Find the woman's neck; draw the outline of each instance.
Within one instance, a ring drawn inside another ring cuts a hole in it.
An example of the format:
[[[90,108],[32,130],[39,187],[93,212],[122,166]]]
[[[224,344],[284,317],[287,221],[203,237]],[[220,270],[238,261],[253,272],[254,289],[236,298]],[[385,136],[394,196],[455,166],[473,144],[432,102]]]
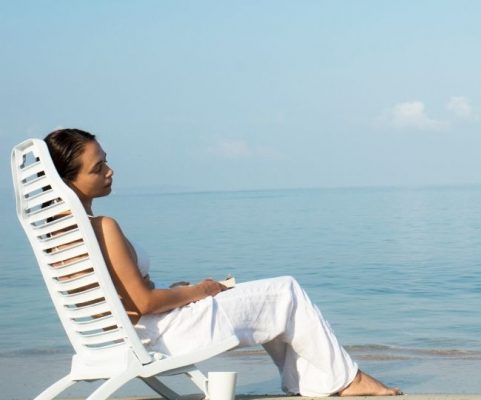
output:
[[[76,185],[69,184],[70,188],[75,192],[83,206],[88,216],[93,216],[92,206],[93,198],[87,198],[74,186]]]
[[[87,200],[89,201],[82,200],[82,204],[88,216],[92,217],[93,216],[92,205],[92,200]]]

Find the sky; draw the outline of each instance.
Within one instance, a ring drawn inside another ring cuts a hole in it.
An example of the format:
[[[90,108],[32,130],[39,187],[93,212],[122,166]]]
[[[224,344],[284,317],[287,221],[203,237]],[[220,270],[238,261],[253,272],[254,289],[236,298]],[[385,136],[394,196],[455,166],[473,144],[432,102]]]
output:
[[[481,184],[481,2],[457,0],[354,1],[339,0],[177,1],[8,1],[0,0],[0,189],[10,188],[9,152],[15,144],[29,137],[43,138],[48,132],[62,127],[79,128],[96,134],[115,173],[114,190],[240,190],[316,187],[464,185]]]

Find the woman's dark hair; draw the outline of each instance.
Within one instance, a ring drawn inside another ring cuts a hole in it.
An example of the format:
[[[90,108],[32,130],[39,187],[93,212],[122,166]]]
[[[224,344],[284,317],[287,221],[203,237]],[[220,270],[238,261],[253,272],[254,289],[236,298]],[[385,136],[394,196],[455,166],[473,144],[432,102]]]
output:
[[[78,157],[84,152],[85,146],[88,142],[95,140],[95,136],[85,131],[77,129],[59,129],[48,134],[44,139],[46,143],[55,166],[60,176],[67,181],[71,181],[75,179],[81,167]]]

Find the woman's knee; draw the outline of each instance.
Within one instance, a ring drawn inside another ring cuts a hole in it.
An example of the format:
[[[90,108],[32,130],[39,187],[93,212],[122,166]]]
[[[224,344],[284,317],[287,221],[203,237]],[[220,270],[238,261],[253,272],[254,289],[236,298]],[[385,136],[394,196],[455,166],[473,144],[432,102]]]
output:
[[[284,279],[290,284],[298,285],[298,281],[294,277],[289,275],[286,275],[281,277],[283,279]]]
[[[299,283],[298,282],[294,277],[289,275],[284,275],[286,276],[281,276],[277,278],[279,282],[282,286],[285,286],[292,290],[292,289],[296,287],[300,287]]]

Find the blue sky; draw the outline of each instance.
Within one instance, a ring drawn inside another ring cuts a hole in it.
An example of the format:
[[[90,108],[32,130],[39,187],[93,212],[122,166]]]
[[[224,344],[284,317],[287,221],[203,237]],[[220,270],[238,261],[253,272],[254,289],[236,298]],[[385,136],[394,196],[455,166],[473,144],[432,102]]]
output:
[[[170,186],[196,190],[225,190],[318,187],[477,184],[481,182],[481,23],[481,2],[477,1],[180,1],[40,1],[0,2],[0,188],[10,187],[8,159],[11,146],[27,137],[41,137],[57,127],[77,127],[97,134],[115,171],[116,189],[140,186]]]

